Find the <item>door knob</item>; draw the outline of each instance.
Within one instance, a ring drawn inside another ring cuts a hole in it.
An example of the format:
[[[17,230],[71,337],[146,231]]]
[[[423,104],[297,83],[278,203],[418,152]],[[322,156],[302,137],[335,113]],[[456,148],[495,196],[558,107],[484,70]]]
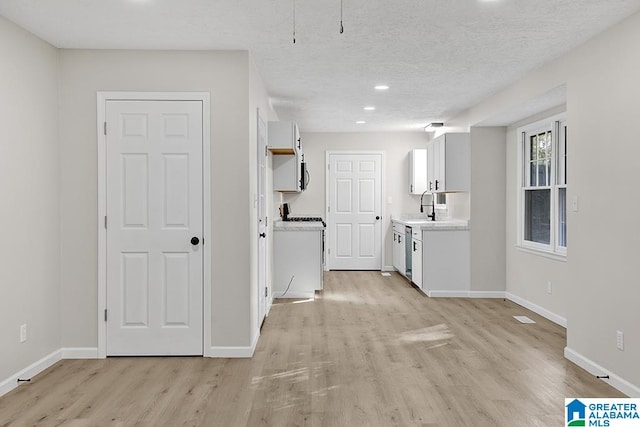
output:
[[[198,245],[200,241],[198,237],[192,237],[190,241],[193,246]]]
[[[380,220],[380,216],[376,216],[375,220],[376,218],[376,220]]]
[[[260,232],[259,237],[264,238],[266,238],[266,233],[261,233]]]

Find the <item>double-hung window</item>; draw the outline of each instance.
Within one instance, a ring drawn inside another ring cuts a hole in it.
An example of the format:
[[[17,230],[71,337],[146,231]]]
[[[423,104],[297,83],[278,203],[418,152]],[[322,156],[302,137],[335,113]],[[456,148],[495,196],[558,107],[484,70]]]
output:
[[[565,115],[559,115],[518,129],[519,140],[519,231],[518,245],[524,248],[560,256],[566,255],[567,241],[566,212],[567,164],[567,127]]]

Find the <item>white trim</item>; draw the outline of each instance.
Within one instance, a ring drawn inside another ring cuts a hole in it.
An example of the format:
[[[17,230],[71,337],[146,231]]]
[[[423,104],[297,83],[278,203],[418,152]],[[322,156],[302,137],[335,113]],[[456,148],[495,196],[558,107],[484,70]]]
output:
[[[381,228],[380,237],[380,244],[381,258],[380,267],[383,272],[385,267],[385,258],[386,248],[385,234],[382,226],[385,222],[385,212],[386,188],[385,184],[386,180],[386,160],[385,151],[377,150],[327,150],[325,153],[325,164],[324,168],[325,174],[325,209],[324,207],[327,225],[329,222],[329,216],[328,207],[330,203],[329,197],[330,187],[330,175],[329,170],[330,160],[330,156],[334,154],[341,155],[380,155],[381,159],[381,197],[380,204],[381,208],[380,217]],[[329,261],[331,260],[326,251],[330,248],[331,238],[328,227],[325,233],[325,271],[330,271]],[[386,271],[396,271],[394,269]]]
[[[391,265],[385,265],[384,267],[383,265],[382,271],[387,272],[393,272],[398,271]]]
[[[503,291],[469,291],[469,298],[497,299],[504,298],[505,298],[505,292]]]
[[[636,398],[640,398],[640,388],[619,376],[608,371],[608,370],[587,358],[576,351],[568,347],[565,347],[564,352],[564,357],[593,375],[608,375],[610,379],[601,379],[603,381],[630,397]]]
[[[313,291],[298,291],[286,292],[286,296],[280,293],[275,294],[273,298],[310,298],[314,299],[315,297],[315,291],[311,290]]]
[[[450,290],[431,290],[424,292],[431,298],[469,298],[469,291],[463,290],[458,291]]]
[[[518,127],[516,131],[517,137],[516,153],[517,153],[516,175],[517,205],[516,210],[517,214],[516,227],[516,247],[532,255],[537,255],[559,260],[566,256],[566,248],[559,249],[557,245],[558,233],[557,181],[559,132],[561,124],[566,123],[566,112],[562,112],[526,125]],[[525,163],[530,162],[525,157],[527,150],[525,136],[530,134],[550,131],[552,135],[552,154],[553,166],[551,170],[550,185],[536,187],[524,186],[526,173]],[[550,241],[548,245],[524,240],[524,193],[528,190],[546,190],[550,190],[550,214],[551,218]],[[566,183],[561,185],[566,188]]]
[[[251,358],[255,351],[260,334],[259,330],[255,335],[250,346],[238,346],[234,347],[228,346],[224,346],[210,347],[208,353],[206,357],[219,358]]]
[[[548,258],[554,260],[562,262],[566,262],[566,253],[550,252],[546,250],[541,250],[535,249],[528,247],[519,245],[515,245],[516,249],[520,251],[528,254],[540,256]]]
[[[59,349],[46,356],[7,378],[0,383],[0,397],[18,387],[17,379],[29,379],[49,368],[62,359],[62,350]]]
[[[97,347],[92,347],[90,348],[62,348],[61,351],[62,359],[99,359],[99,353]]]
[[[208,350],[211,346],[211,253],[210,248],[212,240],[211,235],[211,190],[210,186],[211,178],[211,133],[210,94],[206,92],[118,92],[98,91],[97,96],[97,134],[98,156],[98,311],[98,343],[97,352],[99,358],[106,358],[107,349],[106,330],[106,322],[104,322],[104,311],[106,307],[106,231],[104,227],[104,218],[106,211],[106,138],[102,125],[106,120],[106,100],[151,100],[202,101],[203,130],[203,247],[203,356],[209,356]]]
[[[565,328],[567,327],[567,320],[563,317],[548,310],[523,298],[508,292],[505,293],[505,298],[532,311],[541,316]]]
[[[482,291],[460,290],[434,290],[424,291],[423,289],[423,293],[424,293],[431,298],[454,298],[493,299],[505,298],[505,291]]]

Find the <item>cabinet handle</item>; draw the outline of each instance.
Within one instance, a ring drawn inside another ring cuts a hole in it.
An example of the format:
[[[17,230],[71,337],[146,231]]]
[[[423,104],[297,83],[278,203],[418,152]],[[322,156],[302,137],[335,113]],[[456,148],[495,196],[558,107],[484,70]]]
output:
[[[410,193],[413,193],[413,186],[411,183],[410,188]]]
[[[401,243],[402,242],[401,237],[401,235],[398,235],[398,243]]]
[[[429,189],[431,192],[432,188],[432,181],[429,181]]]
[[[396,242],[396,236],[395,232],[393,236],[394,242]]]
[[[435,184],[436,192],[439,188],[439,181],[437,180],[435,180]]]
[[[416,242],[413,242],[413,250],[414,252],[417,251],[416,244]]]

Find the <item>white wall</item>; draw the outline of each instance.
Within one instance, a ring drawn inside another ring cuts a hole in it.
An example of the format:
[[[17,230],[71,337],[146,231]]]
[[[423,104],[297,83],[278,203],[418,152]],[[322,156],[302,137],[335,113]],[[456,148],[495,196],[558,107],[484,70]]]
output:
[[[480,128],[472,127],[470,131],[471,151],[471,189],[469,197],[471,226],[470,241],[471,275],[471,291],[504,291],[506,286],[505,243],[505,200],[506,196],[505,183],[505,161],[506,151],[505,136],[506,132],[504,127],[484,127]]]
[[[249,163],[250,203],[251,209],[249,222],[250,260],[250,288],[249,311],[251,315],[251,337],[255,338],[259,334],[260,322],[257,318],[259,297],[258,292],[263,292],[258,285],[257,275],[258,269],[257,246],[258,240],[257,217],[257,197],[258,193],[257,180],[257,115],[259,109],[261,118],[266,124],[271,120],[279,120],[270,105],[269,98],[260,75],[251,56],[249,56],[249,119]],[[270,195],[272,187],[272,176],[268,162],[266,189],[267,187],[267,204],[266,211],[270,213],[273,209],[272,199]],[[266,279],[270,296],[272,293],[270,287],[272,280],[272,256],[273,252],[267,249],[268,258]],[[273,231],[272,222],[270,219],[267,232],[268,242],[272,242]]]
[[[60,348],[59,287],[59,257],[60,241],[59,222],[58,113],[58,51],[48,44],[0,17],[0,132],[0,223],[0,345],[0,382],[6,378]],[[19,344],[19,328],[21,324],[28,324],[28,341]]]
[[[640,203],[635,195],[638,191],[637,160],[640,156],[636,123],[640,113],[640,88],[636,71],[640,68],[640,14],[635,14],[566,55],[529,73],[518,82],[453,119],[447,124],[462,128],[472,126],[534,98],[562,84],[567,84],[567,112],[569,136],[568,198],[579,196],[579,212],[568,212],[568,255],[565,265],[534,255],[511,251],[513,233],[507,236],[507,290],[522,298],[531,299],[545,309],[567,317],[568,348],[578,354],[589,364],[595,364],[627,384],[639,395],[640,373],[636,363],[640,358],[640,311],[637,307],[640,295],[638,260],[640,256],[640,224],[637,219]],[[514,131],[508,132],[507,175],[507,234],[513,229],[516,212],[513,200],[515,174]],[[615,348],[616,329],[625,332],[625,351],[620,351]],[[547,297],[540,292],[541,283],[544,288],[548,279],[554,281],[554,297]]]
[[[301,135],[304,153],[310,175],[310,184],[307,190],[298,194],[285,194],[283,200],[291,204],[292,215],[318,215],[326,219],[325,206],[325,181],[326,177],[325,154],[327,150],[358,150],[383,151],[385,155],[385,174],[383,207],[385,211],[383,219],[383,235],[385,239],[385,266],[392,266],[392,230],[390,220],[391,216],[406,213],[419,213],[420,197],[410,195],[408,189],[409,151],[415,148],[426,148],[427,136],[424,132],[370,133],[303,133]],[[393,203],[387,203],[390,196]]]
[[[249,64],[247,52],[110,51],[106,50],[61,50],[60,55],[60,115],[61,217],[62,341],[64,347],[95,347],[97,343],[97,188],[96,91],[205,91],[211,93],[211,135],[212,261],[212,346],[217,347],[245,347],[251,345],[250,302],[252,275],[248,265],[251,258],[250,227],[252,214],[250,188],[255,185],[249,171],[250,159],[255,157],[249,142],[250,117],[249,110]]]

